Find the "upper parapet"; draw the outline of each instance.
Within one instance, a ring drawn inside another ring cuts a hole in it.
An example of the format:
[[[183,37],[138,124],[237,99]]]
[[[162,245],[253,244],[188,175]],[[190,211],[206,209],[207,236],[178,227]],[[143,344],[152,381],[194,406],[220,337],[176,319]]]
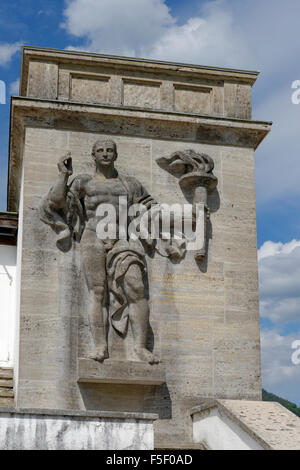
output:
[[[251,100],[251,89],[257,78],[258,72],[245,71],[168,62],[122,57],[24,46],[22,50],[22,72],[20,90],[21,96],[40,99],[76,102],[150,110],[158,110],[181,113],[250,120],[252,107]]]

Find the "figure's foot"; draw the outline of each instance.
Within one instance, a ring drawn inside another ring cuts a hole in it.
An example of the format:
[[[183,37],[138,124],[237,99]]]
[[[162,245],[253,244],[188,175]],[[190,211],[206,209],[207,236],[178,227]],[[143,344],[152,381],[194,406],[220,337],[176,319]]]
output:
[[[66,252],[67,250],[68,252],[71,247],[72,243],[72,239],[70,230],[71,229],[67,228],[61,232],[57,238],[56,243],[57,247],[61,250]]]
[[[69,227],[66,228],[62,231],[60,233],[57,238],[57,242],[59,242],[61,243],[66,240],[71,236],[71,233]]]
[[[89,354],[88,358],[96,361],[101,363],[106,359],[109,357],[107,347],[105,346],[106,347],[98,348],[94,348],[94,350]]]
[[[140,361],[147,362],[150,364],[157,364],[159,363],[159,359],[153,354],[145,348],[141,348],[135,348],[135,351]]]

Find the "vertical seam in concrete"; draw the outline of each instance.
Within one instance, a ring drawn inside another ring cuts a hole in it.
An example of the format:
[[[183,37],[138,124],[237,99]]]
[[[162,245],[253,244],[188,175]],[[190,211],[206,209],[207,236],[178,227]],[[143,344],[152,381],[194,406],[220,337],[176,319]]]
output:
[[[60,68],[58,62],[57,65],[57,71],[56,86],[56,100],[58,100],[59,96],[59,72]]]
[[[223,82],[223,93],[222,108],[222,116],[225,117],[225,82]]]

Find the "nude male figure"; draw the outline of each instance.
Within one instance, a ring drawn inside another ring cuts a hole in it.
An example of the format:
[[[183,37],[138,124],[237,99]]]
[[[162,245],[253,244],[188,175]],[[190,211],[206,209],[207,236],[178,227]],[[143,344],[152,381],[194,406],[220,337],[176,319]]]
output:
[[[133,335],[135,352],[139,360],[153,364],[159,361],[146,347],[149,324],[149,307],[146,297],[144,280],[145,264],[143,246],[139,240],[99,239],[96,231],[99,220],[96,209],[103,204],[112,204],[116,211],[118,225],[119,213],[119,196],[127,197],[129,208],[131,204],[144,204],[148,209],[155,202],[145,189],[135,178],[118,175],[114,165],[117,158],[117,146],[112,140],[99,140],[93,145],[92,154],[95,164],[95,175],[78,175],[68,186],[68,180],[72,173],[72,160],[69,153],[58,162],[59,175],[57,183],[51,188],[41,207],[41,219],[54,228],[59,235],[58,242],[71,238],[74,210],[84,224],[84,228],[80,243],[84,271],[90,295],[88,311],[89,320],[94,342],[94,348],[89,357],[100,362],[108,358],[107,336],[109,319],[107,309],[113,326],[119,334],[125,336],[130,322]]]

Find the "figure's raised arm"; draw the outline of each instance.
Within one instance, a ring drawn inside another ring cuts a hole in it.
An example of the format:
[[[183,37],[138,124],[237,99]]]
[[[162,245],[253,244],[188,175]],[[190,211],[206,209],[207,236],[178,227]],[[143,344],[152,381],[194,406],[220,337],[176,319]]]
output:
[[[57,181],[50,189],[46,195],[42,200],[39,209],[40,219],[54,230],[58,236],[56,242],[59,249],[66,251],[71,248],[73,238],[79,241],[85,225],[83,209],[80,200],[80,179],[76,178],[68,186],[68,179],[73,174],[71,152],[62,157],[57,164],[59,173]]]
[[[65,156],[61,157],[57,165],[59,173],[57,181],[55,184],[50,190],[48,194],[48,200],[51,205],[52,209],[55,210],[64,209],[66,205],[68,188],[68,181],[69,177],[73,174],[71,153],[69,151]]]

